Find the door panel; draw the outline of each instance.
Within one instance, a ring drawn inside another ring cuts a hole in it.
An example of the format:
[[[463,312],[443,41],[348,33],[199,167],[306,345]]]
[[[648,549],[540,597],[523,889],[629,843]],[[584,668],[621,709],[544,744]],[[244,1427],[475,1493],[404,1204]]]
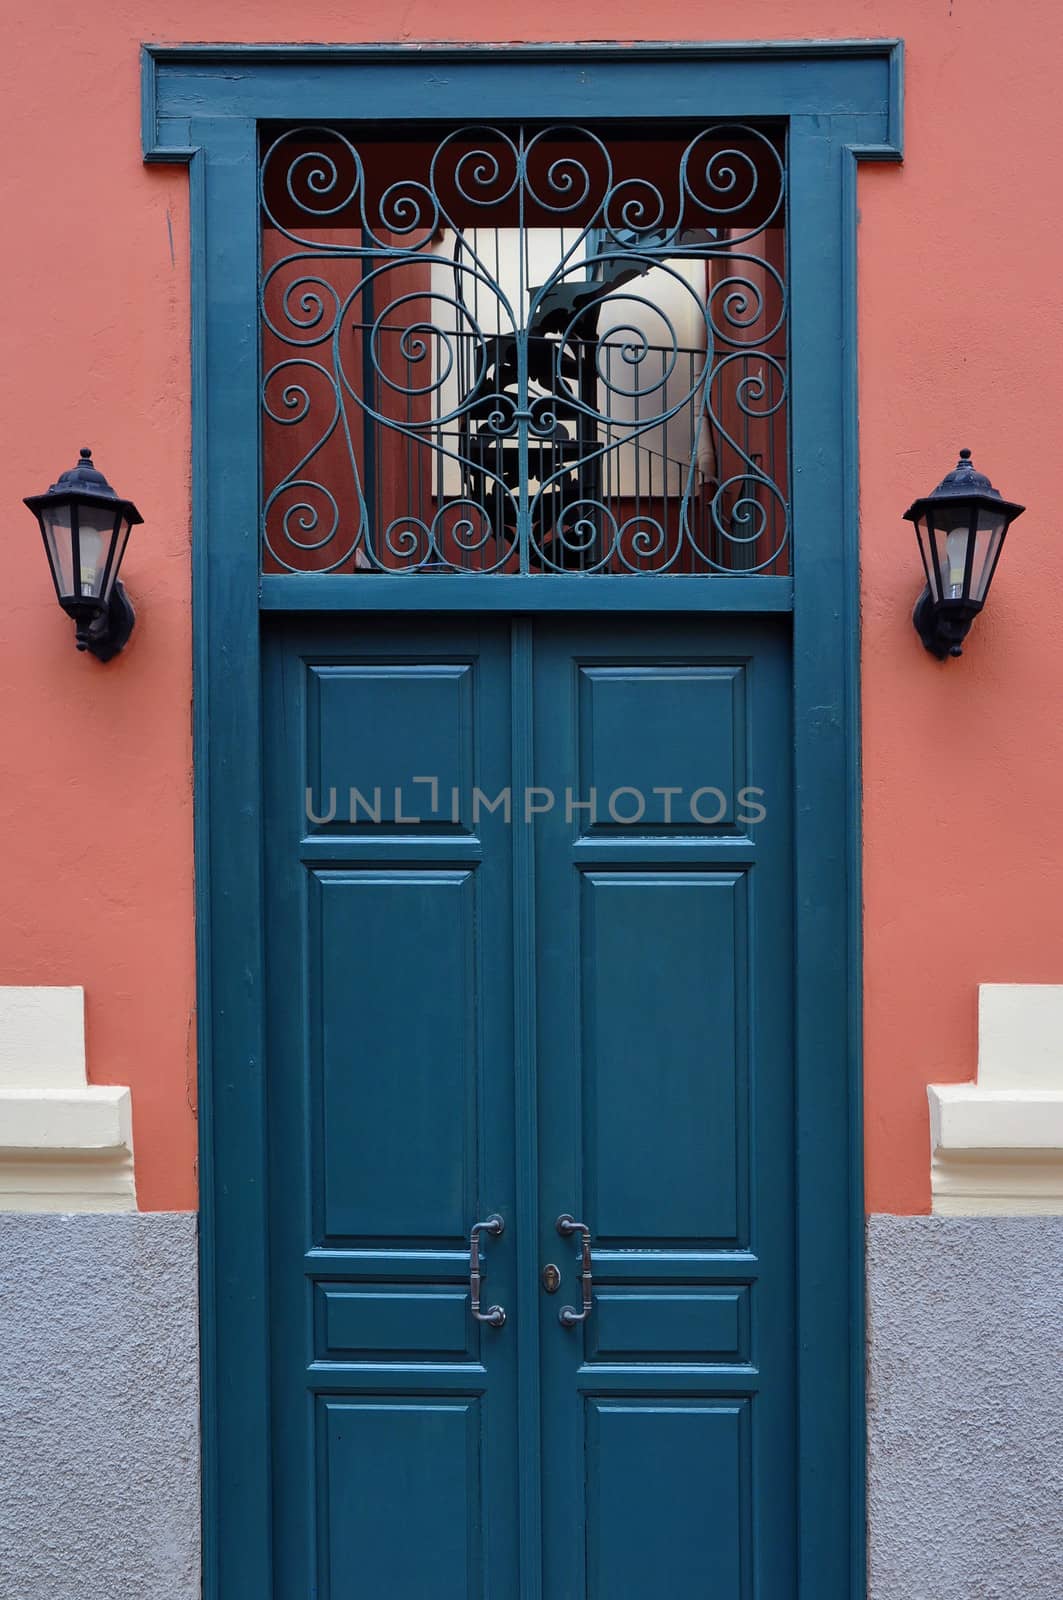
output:
[[[737,1238],[740,1194],[738,1123],[746,1124],[747,1067],[736,992],[736,950],[745,957],[744,879],[732,872],[581,872],[582,1140],[587,1215],[598,1243],[729,1240]]]
[[[789,646],[782,627],[736,620],[581,619],[535,621],[530,652],[503,621],[280,625],[267,638],[270,1044],[269,1075],[275,1600],[510,1599],[529,1592],[518,1549],[519,1483],[529,1458],[518,1430],[517,1384],[537,1398],[542,1446],[542,1600],[656,1600],[680,1592],[726,1600],[791,1600],[794,1593],[793,1284]],[[538,1130],[515,1119],[514,985],[535,996]],[[505,1219],[502,1236],[481,1235],[484,1304],[506,1307],[505,1326],[485,1326],[471,1315],[469,1229],[496,1211]],[[557,1233],[562,1212],[590,1229],[593,1291],[587,1319],[562,1327],[561,1307],[582,1308],[578,1238]],[[517,1278],[518,1242],[531,1239],[562,1275],[554,1294],[537,1272]],[[514,893],[535,895],[535,943],[514,934]],[[520,1347],[521,1312],[538,1308],[540,1352]],[[514,770],[533,774],[535,800],[512,791]]]
[[[633,1290],[620,1288],[600,1289],[594,1294],[594,1313],[587,1329],[587,1359],[614,1362],[621,1358],[644,1358],[688,1364],[703,1361],[744,1363],[749,1361],[749,1285],[715,1288],[689,1286],[676,1290],[658,1284]]]
[[[752,1515],[749,1496],[749,1402],[745,1399],[727,1402],[700,1398],[658,1403],[590,1398],[586,1399],[588,1528],[587,1543],[588,1593],[612,1600],[646,1600],[658,1596],[730,1597],[747,1594]]]
[[[428,1284],[408,1288],[382,1283],[367,1283],[354,1286],[318,1282],[315,1286],[315,1353],[318,1360],[372,1358],[383,1360],[398,1356],[430,1355],[441,1358],[470,1357],[471,1331],[467,1290]]]
[[[640,830],[681,834],[736,830],[737,792],[749,784],[745,742],[746,675],[743,665],[681,664],[628,662],[622,665],[581,664],[578,671],[581,801],[596,796],[596,817],[587,830],[590,834],[640,822]]]
[[[310,1150],[322,1243],[340,1238],[394,1240],[414,1237],[460,1248],[472,1220],[478,1191],[475,933],[478,914],[473,870],[314,871],[310,876],[310,1015],[320,1019],[321,1035],[310,1070],[319,1148]]]
[[[308,779],[323,817],[334,803],[338,815],[327,825],[333,832],[369,827],[472,831],[469,816],[473,755],[475,671],[471,662],[384,661],[319,664],[307,668]],[[432,814],[422,817],[421,812],[431,809],[432,783],[416,783],[417,777],[430,777],[446,797],[456,790],[466,801],[456,816],[442,814],[437,803]]]
[[[441,1600],[463,1600],[482,1595],[480,1443],[484,1428],[479,1397],[418,1399],[396,1396],[349,1400],[328,1399],[322,1402],[323,1481],[327,1486],[327,1517],[322,1528],[328,1595],[430,1595]]]

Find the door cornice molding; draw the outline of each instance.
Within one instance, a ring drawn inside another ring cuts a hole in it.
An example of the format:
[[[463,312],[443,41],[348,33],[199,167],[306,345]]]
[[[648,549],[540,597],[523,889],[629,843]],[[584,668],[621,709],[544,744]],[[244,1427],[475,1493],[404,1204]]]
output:
[[[146,43],[141,46],[142,158],[149,163],[188,164],[201,146],[189,135],[192,118],[249,114],[233,87],[237,82],[268,99],[277,97],[276,68],[283,68],[285,85],[295,91],[301,71],[312,71],[315,79],[361,66],[427,67],[431,73],[439,64],[505,66],[586,66],[593,64],[622,69],[651,63],[717,65],[731,73],[737,67],[769,69],[784,97],[789,93],[793,102],[773,110],[749,106],[743,114],[791,116],[802,114],[868,119],[849,144],[860,159],[894,161],[903,159],[904,40],[894,37],[864,39],[637,42],[578,41],[532,44],[435,42],[419,44]],[[825,69],[797,95],[779,70],[799,68],[804,79],[814,65]],[[852,68],[860,63],[876,69],[866,84],[854,85]],[[196,80],[193,97],[182,96],[179,85],[191,75]],[[253,112],[259,116],[286,116],[280,108]]]

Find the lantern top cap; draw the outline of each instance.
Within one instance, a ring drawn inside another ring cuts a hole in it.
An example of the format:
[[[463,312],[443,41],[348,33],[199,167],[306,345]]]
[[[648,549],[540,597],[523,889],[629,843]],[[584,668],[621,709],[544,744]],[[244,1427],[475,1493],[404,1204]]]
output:
[[[75,466],[62,474],[50,488],[49,493],[59,493],[65,491],[85,491],[117,498],[116,493],[103,474],[93,463],[91,447],[81,447],[79,455],[79,459]]]
[[[72,468],[61,474],[44,495],[27,497],[24,502],[33,511],[54,501],[62,501],[71,497],[123,507],[130,523],[140,523],[144,520],[133,503],[121,499],[100,470],[93,464],[91,447],[81,447],[78,461]]]
[[[967,448],[960,450],[956,467],[948,473],[930,495],[917,499],[904,515],[906,519],[914,521],[920,516],[924,508],[940,501],[960,499],[980,499],[992,502],[1010,513],[1009,521],[1021,514],[1025,507],[1014,502],[1005,501],[986,475],[976,469],[971,459],[971,451]]]
[[[1000,495],[986,475],[975,469],[971,457],[971,449],[961,449],[956,467],[947,475],[933,492],[933,499],[948,495],[982,493],[999,499]]]

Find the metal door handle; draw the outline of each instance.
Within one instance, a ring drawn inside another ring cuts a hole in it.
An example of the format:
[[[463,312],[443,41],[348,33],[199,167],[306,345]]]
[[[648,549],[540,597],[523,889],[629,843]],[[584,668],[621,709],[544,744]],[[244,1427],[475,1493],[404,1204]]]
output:
[[[490,1215],[486,1220],[474,1224],[470,1233],[470,1308],[473,1319],[500,1329],[506,1322],[506,1313],[503,1307],[497,1304],[482,1312],[480,1305],[480,1293],[482,1278],[480,1263],[480,1234],[485,1233],[493,1237],[499,1237],[504,1231],[504,1220],[498,1213]]]
[[[556,1221],[557,1232],[563,1237],[570,1237],[576,1233],[580,1234],[582,1309],[578,1311],[572,1306],[564,1306],[559,1313],[559,1320],[562,1326],[568,1328],[585,1321],[593,1308],[591,1236],[589,1228],[568,1214],[562,1214]]]

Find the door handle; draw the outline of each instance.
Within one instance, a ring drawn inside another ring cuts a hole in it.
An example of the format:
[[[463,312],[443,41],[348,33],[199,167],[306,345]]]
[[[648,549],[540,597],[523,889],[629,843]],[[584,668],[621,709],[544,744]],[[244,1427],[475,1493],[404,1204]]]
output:
[[[493,1237],[499,1237],[504,1232],[504,1219],[498,1213],[490,1215],[486,1220],[474,1224],[470,1233],[470,1311],[475,1320],[500,1329],[506,1323],[506,1313],[503,1307],[497,1304],[482,1312],[480,1304],[480,1294],[482,1279],[480,1260],[480,1234],[485,1233]]]
[[[589,1228],[568,1214],[563,1214],[557,1218],[556,1229],[562,1237],[570,1237],[576,1233],[580,1234],[582,1308],[578,1312],[574,1307],[566,1306],[559,1311],[559,1320],[562,1326],[568,1328],[585,1321],[592,1310],[593,1300],[591,1237]]]

